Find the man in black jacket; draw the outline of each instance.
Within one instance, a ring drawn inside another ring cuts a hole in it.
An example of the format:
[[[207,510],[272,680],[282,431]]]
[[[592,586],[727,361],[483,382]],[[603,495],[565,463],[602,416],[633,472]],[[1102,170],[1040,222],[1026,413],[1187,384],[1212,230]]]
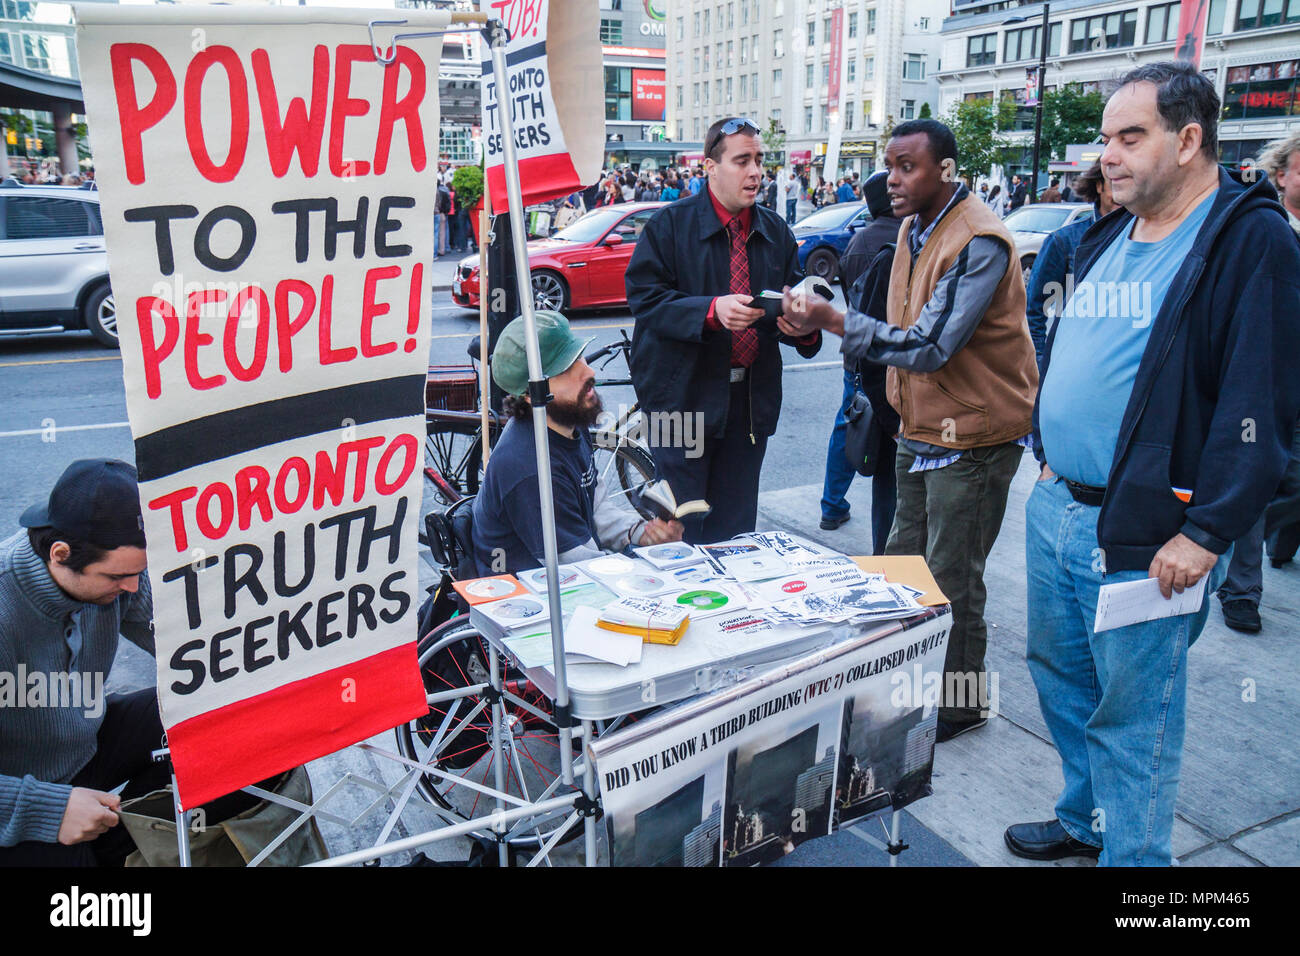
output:
[[[1013,854],[1036,859],[1099,855],[1102,865],[1168,865],[1185,726],[1188,648],[1204,627],[1209,603],[1201,590],[1196,611],[1094,631],[1101,586],[1154,580],[1164,599],[1187,589],[1213,589],[1224,573],[1224,553],[1258,521],[1283,476],[1300,401],[1300,250],[1267,178],[1248,185],[1217,166],[1217,120],[1221,105],[1210,80],[1186,63],[1152,63],[1129,72],[1110,99],[1102,119],[1102,169],[1120,206],[1087,231],[1076,252],[1076,287],[1047,340],[1035,416],[1036,450],[1043,468],[1026,506],[1026,564],[1029,581],[1027,658],[1043,716],[1062,760],[1065,786],[1051,821],[1010,826],[1004,837]]]
[[[769,436],[775,432],[781,404],[783,366],[778,343],[791,342],[805,358],[821,349],[820,331],[796,341],[786,338],[762,309],[750,307],[756,293],[795,284],[801,277],[793,234],[779,215],[757,203],[761,184],[763,149],[759,126],[749,120],[732,118],[713,123],[705,138],[707,185],[698,193],[662,208],[645,226],[626,271],[627,299],[635,320],[630,367],[638,398],[654,426],[650,429],[657,474],[668,481],[678,502],[704,498],[714,509],[707,517],[686,517],[686,541],[712,543],[755,528],[760,468]],[[694,416],[701,428],[681,428],[685,415]],[[702,434],[705,441],[688,443],[685,436]]]
[[[1012,176],[1012,187],[1010,191],[1010,197],[1008,205],[1008,212],[1015,211],[1025,204],[1027,197],[1027,189],[1025,184],[1021,177],[1017,174]]]
[[[855,389],[855,377],[861,375],[863,391],[872,399],[872,408],[897,430],[898,416],[884,397],[886,366],[873,363],[860,363],[846,354],[843,361],[844,379],[842,400],[835,419],[827,453],[820,527],[824,530],[835,530],[850,519],[850,507],[845,497],[856,473],[846,460],[844,450],[847,427],[846,414]],[[894,216],[887,192],[888,173],[882,170],[871,175],[862,185],[872,219],[870,223],[854,233],[840,261],[841,286],[849,302],[866,311],[849,293],[884,246],[897,241],[901,220]],[[872,553],[882,554],[893,520],[896,490],[892,452],[895,446],[892,441],[887,444],[890,451],[887,462],[882,459],[872,481]],[[890,266],[885,265],[886,285]],[[882,310],[870,314],[885,314]]]

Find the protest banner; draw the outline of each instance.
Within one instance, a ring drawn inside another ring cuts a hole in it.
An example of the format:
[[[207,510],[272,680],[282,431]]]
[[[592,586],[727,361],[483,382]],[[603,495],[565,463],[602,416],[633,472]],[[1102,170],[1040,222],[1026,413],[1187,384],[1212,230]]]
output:
[[[489,51],[484,46],[482,58],[482,92],[485,162],[492,213],[508,213],[499,110],[502,101],[508,102],[513,120],[523,207],[573,193],[594,182],[600,172],[605,140],[603,60],[597,29],[600,14],[596,0],[480,0],[481,12],[500,18],[511,36],[505,54],[510,87],[504,98],[498,95]]]
[[[725,689],[641,721],[588,745],[596,767],[614,866],[747,866],[778,859],[801,843],[864,817],[905,806],[929,793],[950,611],[944,606],[905,621],[890,622]]]
[[[416,661],[417,549],[430,300],[426,264],[431,261],[438,125],[438,37],[403,42],[387,68],[376,61],[366,28],[370,12],[294,8],[93,6],[78,7],[77,43],[119,325],[128,411],[135,445],[154,604],[159,700],[183,805],[189,807],[374,735],[428,710]],[[448,14],[403,11],[413,27],[445,27]]]

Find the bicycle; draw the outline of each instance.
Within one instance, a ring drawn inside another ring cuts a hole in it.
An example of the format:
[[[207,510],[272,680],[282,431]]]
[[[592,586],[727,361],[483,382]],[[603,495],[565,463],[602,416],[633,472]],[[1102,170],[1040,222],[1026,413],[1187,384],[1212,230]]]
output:
[[[465,497],[441,515],[429,515],[431,551],[441,570],[441,581],[430,602],[422,609],[421,636],[417,644],[417,658],[429,704],[427,713],[395,728],[398,753],[424,768],[416,782],[419,794],[454,823],[472,819],[490,797],[480,789],[497,787],[492,742],[492,657],[497,656],[501,710],[498,732],[505,764],[502,790],[511,796],[533,801],[553,796],[562,785],[559,736],[550,701],[520,670],[498,655],[465,614],[456,614],[438,623],[440,605],[450,613],[451,581],[472,573],[472,497]],[[512,850],[538,849],[563,823],[567,812],[559,811],[514,825],[503,837]],[[609,733],[629,718],[595,722],[594,733]],[[565,844],[582,833],[582,827],[572,827],[557,840]],[[478,839],[493,840],[496,836],[486,829],[471,834]]]
[[[449,507],[465,497],[477,494],[483,474],[482,417],[478,409],[480,341],[476,335],[467,348],[474,384],[474,409],[427,407],[424,476],[425,512],[431,503]],[[649,520],[654,515],[639,507],[631,493],[654,479],[654,463],[649,451],[636,438],[641,416],[639,404],[635,402],[607,426],[589,431],[599,477],[611,488],[610,469],[617,475],[619,491],[611,495]],[[621,354],[626,361],[632,345],[624,329],[620,339],[585,356],[588,364],[603,370]],[[490,441],[494,446],[507,421],[490,409],[487,416]],[[630,378],[597,378],[597,388],[632,385]],[[429,542],[422,523],[420,542],[427,546]]]

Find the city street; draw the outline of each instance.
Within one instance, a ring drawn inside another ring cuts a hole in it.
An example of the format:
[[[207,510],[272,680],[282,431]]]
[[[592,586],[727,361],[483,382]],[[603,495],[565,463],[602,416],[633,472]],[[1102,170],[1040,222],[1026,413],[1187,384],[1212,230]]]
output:
[[[1293,783],[1300,775],[1291,716],[1300,709],[1300,691],[1288,677],[1300,664],[1300,645],[1293,639],[1300,622],[1300,568],[1264,569],[1263,633],[1249,638],[1226,629],[1215,600],[1206,630],[1190,656],[1188,733],[1173,850],[1190,865],[1300,865],[1300,797]],[[1022,865],[1002,846],[1002,830],[1011,822],[1048,818],[1062,778],[1024,662],[1023,506],[1036,470],[1027,455],[1012,489],[1004,526],[988,568],[989,669],[998,686],[998,716],[987,729],[939,746],[935,760],[934,795],[911,806],[904,818],[903,837],[911,846],[901,865]],[[119,358],[83,334],[0,340],[0,375],[8,401],[0,416],[0,522],[14,530],[20,512],[46,493],[65,465],[75,458],[104,455],[132,459]],[[759,526],[791,529],[851,554],[868,550],[865,518],[870,512],[870,481],[856,481],[850,492],[854,518],[839,531],[817,529],[824,452],[842,384],[837,340],[829,336],[820,354],[808,362],[787,351],[781,426],[770,445],[762,477]],[[780,865],[887,865],[880,826],[873,822],[800,847]],[[477,330],[477,315],[450,304],[447,291],[435,288],[430,363],[463,364],[465,347]],[[393,775],[370,756],[351,751],[310,765],[318,789],[331,785],[345,769]],[[153,682],[152,661],[123,641],[109,691],[144,686]],[[632,325],[628,312],[611,310],[573,317],[575,328],[601,345]],[[335,853],[363,846],[370,829],[348,832],[326,824],[324,831]],[[467,845],[459,841],[428,851],[431,858],[464,859]],[[606,389],[606,407],[630,400],[630,389]],[[358,811],[372,798],[360,791],[346,798]],[[452,262],[435,266],[435,285]],[[373,742],[391,748],[391,734]],[[1058,865],[1089,865],[1075,859]]]

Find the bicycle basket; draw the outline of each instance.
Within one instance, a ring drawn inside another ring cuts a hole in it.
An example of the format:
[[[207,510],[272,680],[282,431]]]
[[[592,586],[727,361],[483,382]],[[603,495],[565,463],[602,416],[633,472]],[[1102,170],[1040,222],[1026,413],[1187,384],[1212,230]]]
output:
[[[426,408],[453,411],[477,411],[477,377],[473,366],[429,366],[426,387]]]

